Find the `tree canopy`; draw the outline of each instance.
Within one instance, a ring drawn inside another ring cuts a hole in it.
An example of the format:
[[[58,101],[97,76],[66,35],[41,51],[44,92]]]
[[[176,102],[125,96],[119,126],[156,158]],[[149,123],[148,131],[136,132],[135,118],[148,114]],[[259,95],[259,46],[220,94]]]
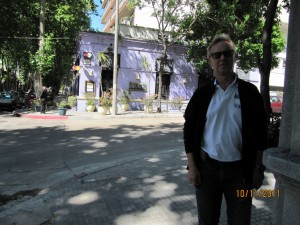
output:
[[[280,14],[284,7],[289,7],[289,1],[287,0],[279,4],[277,0],[265,0],[261,1],[253,0],[207,0],[198,5],[196,21],[192,24],[191,28],[192,32],[188,32],[185,40],[189,43],[188,58],[193,61],[201,75],[205,69],[209,70],[206,52],[206,48],[217,33],[228,33],[236,45],[238,54],[237,66],[246,72],[258,67],[261,77],[261,84],[260,88],[264,99],[265,107],[269,113],[271,113],[269,87],[270,70],[278,66],[278,62],[277,54],[285,49],[285,42],[283,34],[280,28]],[[183,20],[180,26],[185,27],[189,24],[189,20]]]
[[[90,26],[90,21],[88,13],[94,11],[96,6],[93,0],[80,0],[76,1],[66,0],[47,0],[45,6],[46,10],[45,15],[45,40],[43,50],[39,50],[39,29],[41,4],[41,0],[24,0],[22,1],[1,1],[0,6],[0,13],[2,17],[2,23],[0,23],[0,49],[1,57],[0,64],[1,68],[0,79],[3,85],[0,89],[17,89],[17,86],[24,85],[29,89],[35,74],[39,72],[42,76],[44,85],[49,86],[59,87],[61,82],[72,66],[72,57],[76,44],[76,37],[78,32],[84,30],[88,30]]]
[[[224,1],[208,0],[204,3],[198,5],[197,13],[197,17],[191,28],[192,32],[189,32],[185,39],[189,44],[188,56],[196,65],[199,71],[206,67],[207,62],[206,49],[215,35],[219,33],[228,33],[230,36],[236,44],[239,56],[238,66],[245,71],[248,71],[257,67],[257,57],[262,57],[263,49],[262,37],[264,22],[265,20],[263,16],[267,8],[267,4],[266,1],[240,1],[236,0]],[[280,22],[277,17],[273,27],[272,40],[272,68],[276,67],[279,63],[275,55],[284,49],[285,41],[279,26]],[[183,20],[182,25],[184,27],[187,22]]]

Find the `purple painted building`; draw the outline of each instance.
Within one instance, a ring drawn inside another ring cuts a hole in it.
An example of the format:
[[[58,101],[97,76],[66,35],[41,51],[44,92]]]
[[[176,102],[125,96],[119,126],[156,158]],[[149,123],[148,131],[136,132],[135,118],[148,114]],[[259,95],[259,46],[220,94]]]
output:
[[[158,35],[157,30],[138,27],[132,27],[121,25],[120,30],[118,53],[118,63],[119,67],[118,72],[117,87],[118,91],[125,90],[130,90],[130,104],[131,110],[143,110],[142,99],[147,95],[152,95],[158,92],[158,68],[162,47],[157,41]],[[77,58],[74,62],[81,67],[76,75],[74,83],[74,91],[77,97],[77,111],[85,111],[85,93],[90,92],[94,93],[97,100],[101,94],[101,85],[104,92],[113,86],[113,54],[114,34],[109,33],[81,32],[78,34]],[[173,45],[168,48],[168,62],[164,69],[162,95],[165,107],[162,104],[162,110],[168,110],[168,102],[175,98],[181,98],[188,101],[198,86],[198,78],[197,73],[192,64],[185,59],[185,54],[186,48],[181,45]],[[98,52],[104,52],[112,58],[110,66],[103,67],[102,74],[100,67],[98,57]],[[148,68],[144,65],[148,63]]]

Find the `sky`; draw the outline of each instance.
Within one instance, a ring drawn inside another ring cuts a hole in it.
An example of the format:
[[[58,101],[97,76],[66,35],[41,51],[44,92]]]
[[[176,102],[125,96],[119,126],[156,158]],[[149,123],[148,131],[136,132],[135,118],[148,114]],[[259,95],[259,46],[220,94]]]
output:
[[[98,31],[102,31],[102,30],[104,26],[105,25],[101,24],[101,16],[103,12],[102,6],[101,5],[100,0],[95,0],[94,2],[98,5],[97,9],[98,15],[90,15],[91,19],[91,27],[96,30]]]

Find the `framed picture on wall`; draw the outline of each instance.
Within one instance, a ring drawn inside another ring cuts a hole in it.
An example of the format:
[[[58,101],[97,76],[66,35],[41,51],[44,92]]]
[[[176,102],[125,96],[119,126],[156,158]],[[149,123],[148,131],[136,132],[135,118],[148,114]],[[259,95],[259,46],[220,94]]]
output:
[[[85,84],[85,91],[86,93],[90,93],[95,91],[95,83],[92,81],[86,81]]]

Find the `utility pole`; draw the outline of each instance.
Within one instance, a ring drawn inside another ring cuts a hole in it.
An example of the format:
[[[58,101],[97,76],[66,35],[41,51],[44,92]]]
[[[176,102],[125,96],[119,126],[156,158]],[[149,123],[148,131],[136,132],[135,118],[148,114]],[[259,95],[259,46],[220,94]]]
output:
[[[114,58],[113,77],[113,92],[112,111],[112,115],[116,115],[117,113],[117,89],[118,71],[118,45],[119,27],[119,0],[116,0],[115,20],[115,24],[114,41]]]

